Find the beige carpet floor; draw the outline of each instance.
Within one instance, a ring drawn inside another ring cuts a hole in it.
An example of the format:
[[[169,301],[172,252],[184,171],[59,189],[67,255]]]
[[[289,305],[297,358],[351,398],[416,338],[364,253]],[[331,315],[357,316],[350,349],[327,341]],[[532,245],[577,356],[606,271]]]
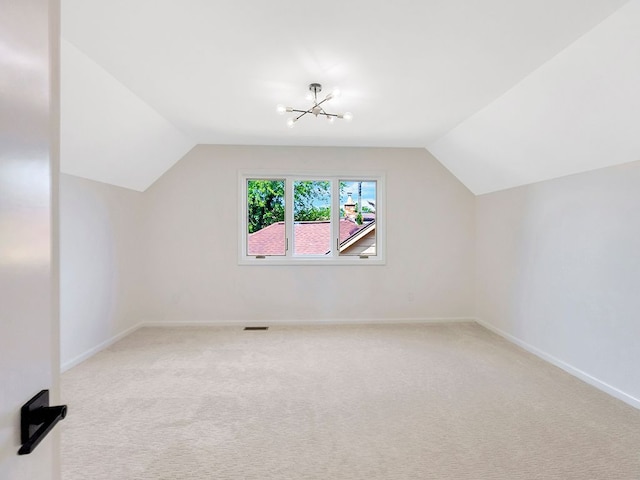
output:
[[[70,413],[61,425],[63,480],[138,479],[321,480],[462,479],[611,479],[640,480],[640,411],[604,394],[473,324],[447,325],[399,325],[308,327],[273,327],[267,331],[243,331],[239,328],[141,329],[63,375],[62,394]]]

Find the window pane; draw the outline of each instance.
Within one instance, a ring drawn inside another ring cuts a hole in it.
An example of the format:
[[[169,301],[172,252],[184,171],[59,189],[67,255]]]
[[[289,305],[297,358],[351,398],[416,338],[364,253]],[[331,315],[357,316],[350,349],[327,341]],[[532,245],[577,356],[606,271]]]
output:
[[[376,196],[377,186],[376,181],[365,181],[341,180],[340,185],[340,255],[363,255],[372,256],[376,255]]]
[[[326,255],[331,253],[331,181],[295,181],[294,186],[294,254],[299,255]]]
[[[286,234],[284,221],[285,203],[285,181],[280,179],[247,179],[247,226],[248,230],[247,243],[247,253],[252,256],[259,255],[285,255],[286,243]]]

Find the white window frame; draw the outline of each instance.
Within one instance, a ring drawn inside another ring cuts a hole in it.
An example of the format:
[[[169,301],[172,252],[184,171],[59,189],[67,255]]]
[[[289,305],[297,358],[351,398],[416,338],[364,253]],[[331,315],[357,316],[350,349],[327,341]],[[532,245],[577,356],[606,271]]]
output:
[[[374,265],[378,266],[386,264],[386,227],[385,172],[360,172],[257,170],[238,171],[239,214],[238,219],[239,228],[238,243],[238,265],[246,265]],[[259,256],[247,254],[248,241],[247,214],[247,182],[251,179],[285,179],[285,231],[287,248],[284,256]],[[293,181],[331,181],[331,216],[332,246],[330,255],[294,255],[293,232]],[[376,255],[365,256],[349,255],[340,255],[336,247],[339,240],[340,193],[339,181],[376,181]]]

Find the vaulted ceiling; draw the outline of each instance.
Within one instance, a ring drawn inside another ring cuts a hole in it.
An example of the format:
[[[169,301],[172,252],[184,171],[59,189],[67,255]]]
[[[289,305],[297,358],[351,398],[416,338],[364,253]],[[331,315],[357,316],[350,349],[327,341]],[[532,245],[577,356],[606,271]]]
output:
[[[196,144],[425,147],[475,193],[479,194],[618,163],[640,160],[640,54],[640,0],[482,0],[367,0],[310,2],[289,0],[253,1],[223,0],[62,0],[62,172],[143,191]],[[308,86],[312,82],[342,89],[342,96],[327,103],[329,111],[354,113],[352,122],[304,118],[291,130],[274,110],[278,103],[306,109]]]

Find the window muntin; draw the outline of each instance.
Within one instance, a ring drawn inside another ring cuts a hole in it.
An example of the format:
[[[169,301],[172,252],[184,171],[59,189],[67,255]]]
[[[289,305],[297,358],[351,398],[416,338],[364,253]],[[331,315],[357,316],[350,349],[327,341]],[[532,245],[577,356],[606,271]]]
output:
[[[240,231],[239,264],[244,265],[352,265],[385,265],[384,244],[384,218],[381,214],[384,204],[384,174],[357,176],[307,172],[296,174],[273,171],[238,172],[241,213]],[[285,216],[272,214],[272,222],[265,228],[277,231],[278,248],[273,248],[261,243],[259,249],[252,238],[265,233],[249,225],[252,187],[249,181],[280,182],[270,188],[278,192],[275,211],[282,206]],[[320,237],[316,237],[310,251],[308,242],[303,241],[301,228],[307,232],[322,230]],[[348,198],[347,192],[351,192],[355,209],[349,218],[345,217],[345,204]],[[304,192],[308,191],[323,189],[304,204]],[[312,209],[321,210],[324,215],[319,215]],[[358,213],[362,214],[362,223],[356,223],[360,220]],[[370,243],[363,248],[364,241]],[[360,202],[358,195],[361,190]]]

